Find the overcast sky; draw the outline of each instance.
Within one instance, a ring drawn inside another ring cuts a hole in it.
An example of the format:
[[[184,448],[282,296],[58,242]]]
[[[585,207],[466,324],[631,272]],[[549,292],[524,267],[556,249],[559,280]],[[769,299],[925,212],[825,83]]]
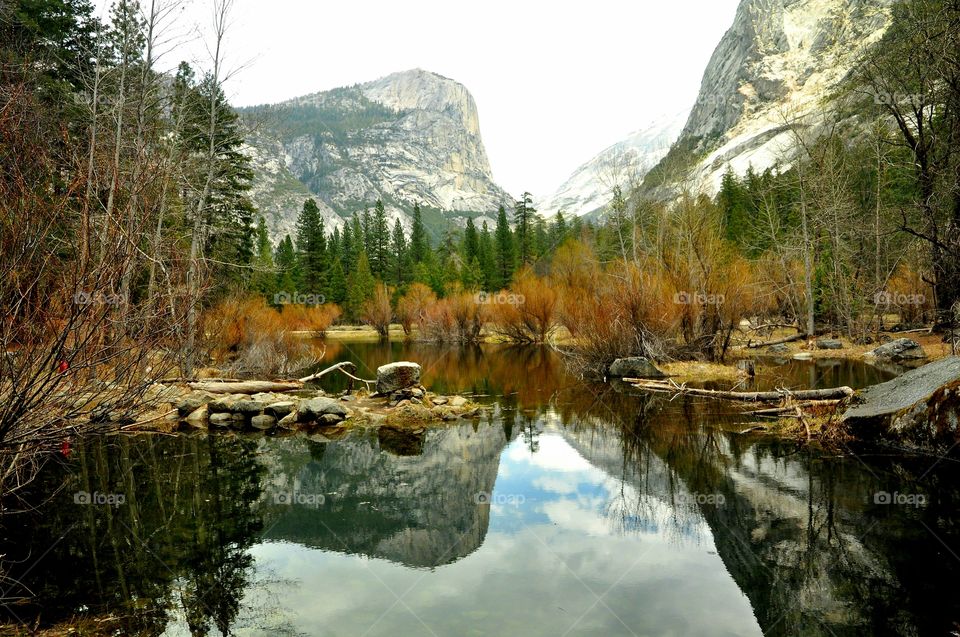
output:
[[[679,110],[693,103],[705,65],[723,33],[731,24],[738,0],[597,0],[570,2],[412,0],[407,2],[348,0],[237,0],[227,47],[230,64],[244,67],[225,87],[235,106],[274,102],[308,93],[371,80],[397,71],[420,67],[464,83],[477,102],[483,139],[496,181],[515,196],[526,189],[539,196],[551,193],[584,161],[661,114]],[[210,0],[190,0],[180,23],[208,28]],[[195,40],[161,62],[171,64],[182,58],[201,61],[205,49]]]

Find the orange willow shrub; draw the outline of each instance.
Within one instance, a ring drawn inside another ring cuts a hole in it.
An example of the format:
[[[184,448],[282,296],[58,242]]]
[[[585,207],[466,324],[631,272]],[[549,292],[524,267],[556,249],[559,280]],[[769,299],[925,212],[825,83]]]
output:
[[[343,314],[341,308],[335,304],[325,304],[320,306],[288,305],[282,306],[281,317],[285,325],[292,330],[313,332],[314,336],[323,336],[328,328]]]
[[[648,271],[633,263],[615,262],[590,287],[564,286],[560,288],[561,305],[564,324],[575,326],[576,343],[568,353],[568,361],[576,373],[586,376],[602,376],[615,358],[634,355],[662,359],[669,351],[669,340],[676,332],[682,312],[674,301],[675,291],[668,278],[655,271]]]
[[[449,342],[478,342],[480,333],[487,317],[486,306],[478,295],[464,292],[450,295],[425,308],[420,325],[420,336],[423,340]]]
[[[426,310],[437,302],[436,295],[429,287],[421,283],[413,283],[402,297],[398,300],[396,310],[397,319],[401,324],[405,334],[409,336],[412,332],[413,325],[419,325],[423,320]]]
[[[393,316],[390,291],[384,283],[378,283],[375,289],[373,297],[364,302],[361,308],[360,317],[363,322],[373,327],[381,337],[386,337],[389,333],[389,326]]]
[[[206,311],[202,317],[202,328],[211,359],[217,363],[226,363],[231,370],[256,374],[289,374],[292,370],[306,367],[316,362],[318,357],[314,346],[306,340],[292,333],[302,326],[309,316],[318,312],[286,310],[282,313],[271,307],[260,297],[240,299],[227,299]]]
[[[490,305],[489,319],[495,332],[514,342],[521,343],[544,343],[557,326],[557,310],[559,295],[549,281],[540,278],[529,268],[524,268],[517,275],[514,283],[509,290],[495,295],[483,295],[482,300]]]

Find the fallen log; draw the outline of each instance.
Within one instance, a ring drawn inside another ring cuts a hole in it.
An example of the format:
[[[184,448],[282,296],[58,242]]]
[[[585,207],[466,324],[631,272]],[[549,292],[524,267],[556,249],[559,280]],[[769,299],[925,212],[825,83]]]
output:
[[[802,333],[774,340],[755,343],[748,341],[747,347],[752,349],[759,348],[802,340],[809,337],[805,334]]]
[[[854,391],[850,387],[844,386],[832,388],[793,391],[785,389],[761,392],[748,392],[713,390],[687,387],[686,385],[679,385],[672,381],[665,381],[638,379],[622,379],[639,389],[662,392],[672,393],[676,395],[681,394],[747,402],[776,402],[789,398],[796,400],[839,400],[853,395]]]
[[[331,372],[338,371],[346,375],[351,379],[366,383],[368,385],[377,381],[363,379],[351,374],[348,369],[356,370],[355,365],[349,361],[344,361],[313,374],[294,380],[278,380],[274,381],[254,380],[239,381],[227,380],[215,380],[191,382],[187,384],[193,389],[220,394],[252,394],[264,392],[284,392],[302,389],[307,382],[316,380]]]

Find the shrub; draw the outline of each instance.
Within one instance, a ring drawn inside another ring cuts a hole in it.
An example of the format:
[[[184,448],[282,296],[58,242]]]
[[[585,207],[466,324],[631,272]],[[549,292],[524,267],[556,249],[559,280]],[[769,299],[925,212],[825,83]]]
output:
[[[239,299],[228,299],[209,309],[202,317],[202,331],[207,343],[209,356],[217,363],[224,364],[228,370],[244,374],[261,375],[289,374],[293,370],[305,368],[317,362],[319,358],[315,344],[292,333],[304,325],[316,325],[311,322],[334,312],[333,308],[321,312],[313,311],[321,308],[286,308],[283,313],[267,305],[261,297]]]
[[[420,325],[428,308],[437,302],[436,296],[430,288],[422,283],[417,282],[410,285],[406,293],[398,300],[396,310],[397,318],[401,324],[406,335],[411,335],[413,325]]]
[[[420,337],[425,340],[449,342],[478,342],[487,313],[484,306],[474,294],[461,292],[444,298],[425,308],[420,325]]]
[[[312,332],[314,336],[320,337],[324,335],[326,331],[342,314],[341,308],[335,304],[326,304],[318,306],[286,305],[282,307],[281,316],[284,323],[292,330]]]
[[[528,267],[518,273],[514,284],[509,291],[491,297],[493,302],[489,312],[494,331],[514,342],[523,343],[544,343],[557,326],[556,310],[558,303],[558,294],[549,281],[536,276]]]
[[[363,322],[375,328],[378,334],[383,338],[387,337],[389,333],[389,326],[392,319],[391,294],[387,286],[382,283],[377,283],[373,296],[362,304],[361,308],[360,317]]]

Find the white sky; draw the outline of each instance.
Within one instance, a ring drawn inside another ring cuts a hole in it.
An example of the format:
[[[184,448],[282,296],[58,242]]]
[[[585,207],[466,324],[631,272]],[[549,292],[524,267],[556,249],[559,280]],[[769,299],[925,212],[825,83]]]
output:
[[[705,65],[721,36],[731,24],[738,0],[591,0],[587,2],[532,2],[524,0],[477,0],[467,3],[448,0],[237,0],[227,47],[228,60],[241,71],[225,86],[235,106],[275,102],[313,92],[371,80],[396,71],[419,67],[464,83],[477,102],[483,138],[496,181],[515,197],[526,189],[539,196],[551,193],[584,161],[661,114],[675,112],[693,103]],[[211,0],[190,0],[179,21],[208,29]],[[180,59],[200,61],[206,53],[196,39],[161,62],[173,66]]]

